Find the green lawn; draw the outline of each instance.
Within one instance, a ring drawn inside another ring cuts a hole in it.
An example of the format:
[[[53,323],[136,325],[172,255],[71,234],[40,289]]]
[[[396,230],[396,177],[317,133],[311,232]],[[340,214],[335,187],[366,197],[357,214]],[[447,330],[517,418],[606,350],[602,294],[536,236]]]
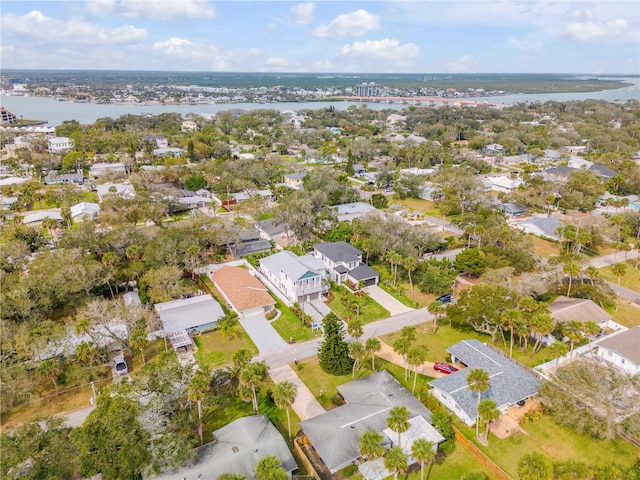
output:
[[[271,323],[272,326],[285,341],[289,341],[292,339],[297,342],[306,341],[320,335],[320,331],[313,332],[309,326],[304,326],[299,318],[298,319],[288,307],[274,297],[276,301],[276,307],[281,313],[279,318]]]
[[[635,291],[640,291],[640,268],[636,270],[634,267],[636,262],[635,260],[627,260],[623,263],[626,265],[626,274],[620,277],[620,285]],[[617,284],[619,280],[612,270],[612,266],[608,266],[598,270],[600,271],[601,278]],[[624,252],[618,253],[618,259],[622,262],[624,258]]]
[[[380,282],[378,286],[391,295],[403,304],[411,308],[418,308],[428,306],[437,296],[437,295],[421,293],[419,289],[414,283],[413,293],[408,281],[398,280],[397,287],[390,286],[385,282]],[[375,270],[379,270],[379,266],[377,265]]]
[[[613,462],[631,465],[637,457],[637,450],[630,444],[620,439],[610,440],[598,440],[586,435],[578,434],[557,424],[548,416],[544,416],[532,422],[523,424],[522,427],[527,433],[514,438],[512,436],[505,439],[500,439],[490,434],[488,447],[476,443],[480,449],[512,476],[518,479],[517,468],[518,462],[523,455],[535,450],[545,455],[553,461],[560,461],[571,459],[584,462],[593,466],[606,463]],[[476,430],[459,424],[455,425],[464,433],[466,437],[472,440]]]
[[[338,286],[331,289],[328,295],[330,300],[328,304],[332,311],[336,313],[341,319],[355,319],[357,317],[365,324],[391,316],[389,311],[380,305],[367,295],[357,296],[352,293],[342,286]],[[350,302],[356,302],[359,307],[359,311],[357,312],[350,309],[342,302],[342,298],[346,298]]]
[[[433,201],[427,200],[414,198],[398,199],[394,196],[392,203],[401,205],[406,207],[412,211],[417,211],[421,212],[426,215],[434,217],[442,218],[443,216]]]
[[[533,253],[542,257],[547,258],[560,254],[559,253],[558,243],[538,237],[534,235],[527,235],[527,239],[531,239],[533,243]]]
[[[240,336],[232,338],[225,338],[220,331],[211,332],[196,336],[194,340],[198,348],[195,356],[199,364],[204,367],[215,368],[223,366],[230,363],[234,353],[241,349],[246,349],[256,355],[258,350],[244,330],[240,329]]]
[[[632,328],[640,325],[640,307],[633,303],[623,298],[618,298],[618,310],[615,306],[613,307],[606,308],[607,313],[609,313],[614,321],[623,325],[629,328]]]

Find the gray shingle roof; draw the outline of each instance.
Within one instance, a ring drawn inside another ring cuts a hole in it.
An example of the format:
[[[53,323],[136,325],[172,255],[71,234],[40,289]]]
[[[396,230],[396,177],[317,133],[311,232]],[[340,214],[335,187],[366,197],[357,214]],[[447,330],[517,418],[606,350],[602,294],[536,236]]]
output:
[[[355,280],[366,280],[374,277],[378,277],[381,275],[377,271],[370,267],[364,264],[361,264],[349,272],[349,276]]]
[[[175,300],[167,302],[155,304],[154,307],[160,317],[166,332],[171,332],[181,330],[185,330],[215,322],[224,316],[223,310],[210,294],[206,294],[188,298]]]
[[[359,457],[359,437],[371,428],[381,433],[387,426],[386,420],[390,409],[396,405],[408,407],[410,418],[420,415],[430,422],[431,412],[395,379],[386,370],[336,387],[348,404],[301,422],[299,425],[327,467],[333,472],[340,470]]]
[[[314,249],[324,255],[331,260],[336,263],[342,262],[347,263],[356,261],[360,261],[362,252],[348,243],[343,241],[338,242],[328,243],[319,243],[314,245]]]
[[[616,352],[635,364],[640,366],[640,326],[637,327],[607,338],[599,342],[599,346]]]
[[[215,440],[199,448],[194,459],[182,466],[156,477],[145,477],[149,480],[178,480],[182,479],[191,480],[216,480],[222,473],[240,473],[246,475],[250,480],[255,478],[255,468],[259,460],[268,455],[273,455],[281,459],[281,467],[290,472],[296,469],[297,465],[282,436],[265,415],[255,415],[241,418],[213,432]]]
[[[441,378],[428,382],[432,387],[437,388],[449,394],[472,420],[477,417],[477,393],[469,390],[466,377],[471,369],[482,368],[490,374],[490,389],[481,394],[481,398],[492,398],[496,403],[498,408],[513,405],[519,401],[533,396],[538,392],[539,384],[537,377],[523,366],[487,345],[475,340],[463,340],[450,347],[448,351],[460,361],[469,367]]]

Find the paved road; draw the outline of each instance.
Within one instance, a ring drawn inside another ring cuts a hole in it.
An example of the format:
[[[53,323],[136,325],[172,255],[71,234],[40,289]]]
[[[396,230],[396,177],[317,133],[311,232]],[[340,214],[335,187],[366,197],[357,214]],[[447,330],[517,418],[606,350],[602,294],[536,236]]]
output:
[[[624,252],[620,252],[602,256],[590,260],[589,264],[597,268],[601,268],[625,261],[638,258],[639,254],[639,250],[633,250],[626,252],[626,257]]]
[[[605,281],[611,289],[615,292],[621,297],[626,299],[640,306],[640,292],[635,291],[625,287],[620,286],[613,282]]]
[[[431,315],[426,308],[422,308],[391,317],[375,322],[364,325],[362,340],[372,337],[383,335],[400,330],[402,327],[416,325],[432,319]],[[257,360],[264,360],[272,368],[278,367],[292,363],[296,359],[303,359],[312,357],[316,355],[321,338],[317,338],[306,342],[302,342],[290,345],[280,351],[257,355]]]
[[[83,424],[85,420],[89,415],[96,407],[93,405],[82,409],[70,412],[63,413],[56,415],[65,418],[65,424],[69,427],[79,427]]]

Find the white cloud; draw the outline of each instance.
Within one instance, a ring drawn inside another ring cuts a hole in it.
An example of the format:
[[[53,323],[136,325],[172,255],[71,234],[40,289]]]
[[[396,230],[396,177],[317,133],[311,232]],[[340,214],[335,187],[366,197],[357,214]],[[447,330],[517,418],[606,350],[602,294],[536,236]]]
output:
[[[211,19],[215,18],[215,10],[208,0],[92,0],[87,3],[87,13],[100,16],[104,15],[115,14],[126,17],[148,19],[170,20],[181,18],[204,19]]]
[[[251,48],[248,50],[248,54],[252,56],[256,56],[260,54],[260,49],[256,48]]]
[[[330,61],[326,60],[322,60],[315,62],[313,65],[312,71],[331,71],[335,68],[334,67]]]
[[[371,40],[363,42],[357,41],[351,44],[344,45],[337,54],[338,57],[346,58],[367,59],[375,59],[390,62],[396,62],[400,60],[405,60],[418,57],[420,53],[419,47],[413,43],[408,43],[401,45],[399,41],[395,39],[383,39],[381,40]]]
[[[574,22],[568,25],[560,34],[560,36],[572,40],[584,42],[595,40],[601,40],[619,37],[625,33],[627,29],[627,21],[622,19],[617,19],[605,23],[587,22]]]
[[[540,41],[535,41],[515,38],[513,37],[507,37],[508,44],[517,49],[526,52],[531,53],[538,52],[542,45]]]
[[[311,2],[307,2],[292,6],[290,9],[290,13],[295,23],[301,25],[310,23],[313,21],[313,17],[315,6],[315,4]]]
[[[464,55],[459,58],[453,61],[446,64],[445,67],[446,71],[451,72],[468,72],[473,63],[473,57],[470,55]]]
[[[380,21],[380,17],[370,13],[365,10],[361,9],[350,13],[336,16],[328,25],[318,26],[312,33],[313,36],[321,38],[354,38],[359,37],[368,32],[379,28]]]
[[[152,45],[152,49],[157,51],[161,51],[169,55],[181,55],[185,54],[189,47],[193,45],[191,41],[184,39],[174,37],[167,40],[163,42],[157,42]]]
[[[271,67],[284,67],[289,66],[289,62],[286,58],[282,57],[270,57],[266,60],[266,64]]]
[[[0,24],[3,32],[3,36],[8,35],[14,40],[26,44],[33,44],[33,43],[50,45],[70,44],[76,46],[91,45],[129,44],[143,41],[147,36],[146,29],[128,25],[112,28],[107,28],[78,19],[71,19],[63,21],[44,16],[40,11],[33,11],[21,17],[11,13],[2,17]]]

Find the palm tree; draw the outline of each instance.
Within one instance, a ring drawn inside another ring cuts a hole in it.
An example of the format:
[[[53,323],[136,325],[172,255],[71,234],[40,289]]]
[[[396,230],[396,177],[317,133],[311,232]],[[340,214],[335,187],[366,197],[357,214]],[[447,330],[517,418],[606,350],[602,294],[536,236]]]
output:
[[[393,344],[393,348],[394,352],[398,353],[403,357],[405,365],[405,373],[404,377],[407,381],[408,371],[407,358],[407,354],[411,346],[411,343],[408,338],[401,336],[395,340]]]
[[[501,327],[510,329],[510,343],[509,354],[511,358],[513,355],[514,330],[518,323],[522,321],[522,311],[515,309],[507,309],[502,313],[501,322]]]
[[[363,324],[361,320],[355,319],[357,320],[350,321],[347,325],[347,333],[358,341],[361,336],[362,336],[364,332],[363,328]]]
[[[518,473],[521,480],[547,480],[551,478],[551,468],[546,456],[538,452],[534,451],[523,456],[520,460],[518,466]]]
[[[81,364],[86,365],[92,365],[97,357],[98,351],[94,344],[84,341],[77,345],[75,352],[75,357]]]
[[[148,343],[147,335],[143,328],[139,328],[132,332],[129,338],[129,342],[132,348],[136,349],[140,351],[142,361],[144,366],[146,362],[144,354],[144,350]]]
[[[366,351],[364,347],[361,343],[357,342],[353,342],[348,344],[348,356],[354,360],[352,371],[352,378],[354,378],[356,370],[358,369],[362,361],[366,355]]]
[[[210,374],[206,370],[198,369],[187,385],[188,400],[197,402],[199,423],[198,431],[200,440],[201,447],[203,444],[203,433],[202,410],[202,403],[206,398],[210,390]]]
[[[444,304],[438,301],[432,301],[427,307],[428,311],[434,316],[433,323],[433,331],[435,335],[437,327],[437,322],[440,318],[446,311]]]
[[[273,398],[274,402],[278,408],[283,408],[286,410],[288,425],[289,438],[291,441],[291,430],[290,413],[289,409],[295,400],[297,395],[297,386],[292,382],[287,380],[277,384],[274,389],[273,394]]]
[[[416,382],[417,381],[418,369],[421,365],[423,365],[427,358],[427,353],[425,347],[414,347],[409,350],[407,357],[407,361],[410,366],[414,367],[414,377],[412,389],[412,394],[415,394]]]
[[[580,340],[582,336],[581,333],[582,326],[581,322],[576,320],[572,320],[565,323],[562,328],[563,334],[569,338],[570,344],[570,358],[572,358],[572,354],[574,347],[575,342]]]
[[[61,373],[62,369],[60,362],[57,359],[50,358],[40,362],[38,366],[37,371],[39,375],[45,378],[48,378],[52,381],[57,397],[58,393],[57,376]]]
[[[592,342],[592,338],[600,332],[600,326],[594,320],[590,320],[583,323],[583,331],[588,337],[591,355],[593,356]]]
[[[367,470],[364,474],[365,479],[366,478],[372,463],[375,459],[381,457],[384,452],[384,448],[381,444],[384,438],[380,433],[373,429],[371,429],[364,433],[359,438],[359,452],[361,456],[366,457],[369,463]]]
[[[417,269],[418,263],[417,259],[414,257],[406,257],[403,261],[402,265],[408,273],[408,277],[410,282],[410,291],[413,293],[414,290],[413,285],[411,273]]]
[[[241,384],[246,388],[250,390],[254,411],[258,414],[259,394],[257,391],[262,383],[266,380],[268,369],[267,365],[264,360],[259,362],[254,362],[246,364],[241,371],[239,378]]]
[[[557,365],[560,357],[561,357],[567,353],[568,349],[567,345],[564,342],[555,340],[549,347],[549,349],[552,354],[556,359],[556,367]]]
[[[489,374],[486,370],[479,368],[474,369],[470,369],[467,377],[467,381],[469,390],[477,392],[477,406],[479,406],[481,399],[481,394],[486,391],[490,389],[490,378]],[[476,435],[480,434],[479,433],[479,418],[476,422]]]
[[[227,339],[235,338],[240,336],[240,331],[238,326],[239,322],[233,313],[232,314],[228,314],[218,320],[217,324],[217,328],[220,332],[223,337]]]
[[[612,273],[617,276],[617,284],[620,285],[621,283],[621,277],[623,277],[626,273],[627,265],[623,263],[617,263],[612,266]]]
[[[495,401],[491,399],[485,399],[480,402],[478,408],[478,412],[480,417],[486,424],[486,429],[484,441],[486,443],[488,443],[488,436],[491,422],[497,420],[500,416],[500,412],[497,408],[497,405]]]
[[[564,273],[565,273],[569,276],[569,280],[567,292],[566,296],[570,298],[570,293],[572,285],[572,279],[580,273],[580,267],[577,263],[572,261],[565,262],[563,269]]]
[[[372,371],[375,371],[375,354],[381,350],[381,343],[379,339],[375,337],[371,337],[366,340],[365,345],[366,350],[371,356],[372,367]]]
[[[591,285],[594,286],[594,281],[598,279],[600,275],[599,271],[596,267],[592,266],[589,266],[585,269],[585,273],[590,280]]]
[[[425,464],[430,465],[435,459],[436,454],[433,448],[433,443],[423,438],[417,438],[413,443],[411,448],[411,452],[414,459],[420,463],[421,470],[420,471],[420,480],[424,480],[424,468]]]
[[[406,406],[395,406],[390,409],[388,418],[387,419],[387,426],[392,430],[398,434],[398,441],[397,445],[401,447],[401,433],[405,432],[409,429],[410,425],[409,421],[410,413]]]
[[[538,314],[533,316],[531,324],[531,328],[533,332],[536,336],[536,341],[533,347],[531,354],[532,359],[534,355],[541,346],[543,337],[551,333],[554,329],[554,319],[550,315],[544,314]]]
[[[288,480],[288,475],[281,467],[281,462],[279,458],[273,455],[267,455],[260,460],[256,466],[255,479],[258,480]]]
[[[408,465],[408,460],[407,456],[404,452],[400,447],[396,446],[388,450],[384,456],[384,461],[385,467],[389,470],[393,472],[394,476],[394,480],[397,480],[399,472],[406,472]]]

